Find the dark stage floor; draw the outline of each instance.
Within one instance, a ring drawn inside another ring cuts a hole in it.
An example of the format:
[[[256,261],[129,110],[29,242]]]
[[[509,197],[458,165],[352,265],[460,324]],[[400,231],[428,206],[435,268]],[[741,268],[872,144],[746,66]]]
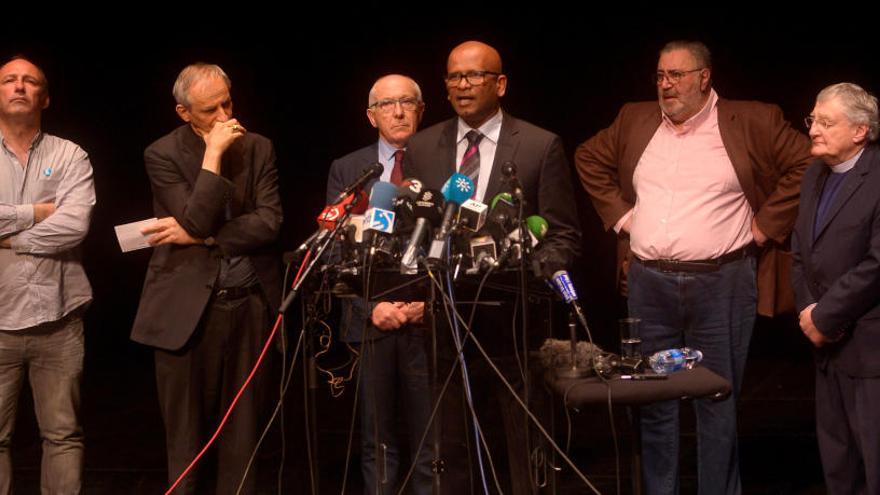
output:
[[[740,408],[741,465],[745,494],[802,494],[825,493],[814,431],[813,386],[813,366],[809,348],[789,322],[760,320],[754,336]],[[84,492],[93,495],[124,493],[128,495],[163,494],[165,485],[163,432],[155,396],[150,352],[133,346],[123,355],[91,348],[84,391],[84,417],[87,440],[86,467]],[[602,407],[572,414],[572,458],[603,494],[615,493],[615,462],[607,412]],[[351,407],[350,393],[340,399],[331,399],[323,388],[317,394],[320,494],[340,493]],[[308,493],[309,486],[304,436],[301,380],[295,379],[290,390],[286,420],[288,442],[283,478],[283,493]],[[39,493],[39,443],[30,403],[28,399],[22,404],[14,446],[14,456],[17,494]],[[686,433],[682,442],[682,493],[696,493],[694,419],[686,406],[681,420]],[[257,460],[261,466],[260,493],[277,493],[277,471],[281,449],[277,428]],[[628,436],[622,407],[616,414],[621,448],[624,492],[629,493]],[[562,469],[558,478],[557,494],[589,493],[568,469]],[[362,493],[357,458],[353,456],[346,493]],[[559,415],[555,426],[558,443],[565,442],[565,416]]]

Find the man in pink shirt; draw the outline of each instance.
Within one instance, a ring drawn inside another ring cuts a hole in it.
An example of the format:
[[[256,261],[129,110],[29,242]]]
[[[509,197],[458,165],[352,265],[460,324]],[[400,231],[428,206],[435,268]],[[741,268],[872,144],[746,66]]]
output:
[[[778,107],[764,103],[724,100],[711,87],[711,53],[701,42],[674,41],[661,48],[655,76],[659,101],[625,104],[612,124],[579,146],[574,159],[582,181],[604,223],[619,234],[621,278],[627,291],[630,316],[642,319],[642,350],[645,356],[662,349],[687,346],[703,351],[703,365],[732,382],[733,394],[725,401],[696,400],[695,404],[698,426],[698,481],[700,494],[740,494],[735,407],[756,312],[771,315],[786,303],[776,300],[788,281],[777,282],[777,272],[791,263],[778,252],[786,243],[797,212],[799,179],[810,160],[808,138],[790,127]],[[670,401],[642,408],[643,471],[647,493],[667,494],[678,493],[678,401]]]

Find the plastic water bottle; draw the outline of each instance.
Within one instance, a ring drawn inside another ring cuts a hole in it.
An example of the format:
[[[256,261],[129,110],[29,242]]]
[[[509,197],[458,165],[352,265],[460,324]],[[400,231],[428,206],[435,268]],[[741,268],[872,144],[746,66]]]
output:
[[[657,352],[648,358],[648,362],[656,374],[668,374],[683,369],[692,369],[696,364],[702,360],[703,355],[701,351],[692,349],[686,347],[679,349],[669,349]]]

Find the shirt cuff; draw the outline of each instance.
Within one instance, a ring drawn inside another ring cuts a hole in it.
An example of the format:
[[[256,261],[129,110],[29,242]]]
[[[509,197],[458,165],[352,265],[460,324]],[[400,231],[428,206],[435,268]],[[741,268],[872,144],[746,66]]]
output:
[[[623,226],[632,217],[634,209],[631,209],[625,213],[618,221],[613,227],[615,233],[620,234]]]
[[[18,232],[28,229],[34,225],[34,207],[30,204],[25,204],[21,205],[15,205],[16,216],[15,227],[15,231]]]

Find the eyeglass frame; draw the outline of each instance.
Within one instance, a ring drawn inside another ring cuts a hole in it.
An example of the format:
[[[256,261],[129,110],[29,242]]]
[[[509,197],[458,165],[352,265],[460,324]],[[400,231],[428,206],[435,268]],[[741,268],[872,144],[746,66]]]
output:
[[[823,130],[827,130],[837,124],[838,122],[829,121],[828,119],[821,118],[817,118],[810,116],[804,117],[804,124],[808,130],[812,129],[812,124],[815,123],[819,125]]]
[[[679,71],[681,70],[673,70],[669,71],[661,70],[656,71],[654,75],[654,83],[657,85],[662,84],[664,80],[668,80],[672,85],[676,85],[688,74],[702,71],[708,69],[705,67],[695,69]]]
[[[453,87],[459,85],[463,78],[470,86],[480,86],[486,83],[486,76],[493,76],[498,77],[504,74],[497,72],[480,70],[482,71],[477,71],[455,72],[448,74],[444,77],[444,81],[448,87]],[[483,79],[480,83],[474,83],[470,78],[472,77],[479,77]],[[453,76],[457,77],[457,81],[450,81]]]
[[[410,96],[395,99],[390,98],[379,100],[367,106],[369,109],[387,114],[393,112],[397,105],[399,104],[404,111],[415,111],[419,109],[423,103],[418,97],[408,97]],[[413,108],[406,108],[409,103],[413,104]]]

